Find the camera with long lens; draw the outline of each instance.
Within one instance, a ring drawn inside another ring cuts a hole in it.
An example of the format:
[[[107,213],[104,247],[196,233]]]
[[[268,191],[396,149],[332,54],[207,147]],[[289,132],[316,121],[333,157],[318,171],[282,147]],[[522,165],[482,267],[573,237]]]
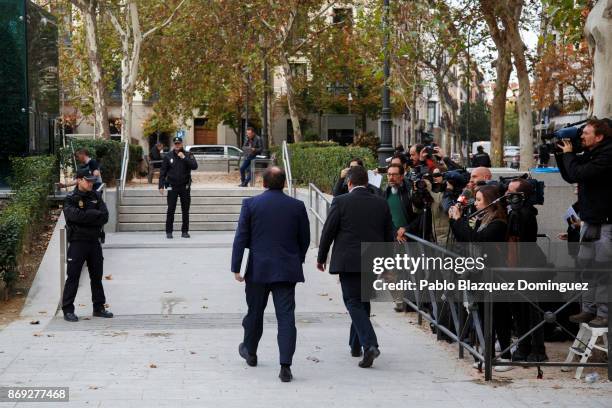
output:
[[[413,168],[413,170],[409,173],[408,180],[411,187],[411,191],[413,203],[417,208],[421,208],[432,203],[433,199],[427,188],[427,185],[425,179],[430,177],[429,173],[426,172],[426,167],[422,165]]]
[[[586,125],[587,120],[582,120],[582,121],[571,123],[555,131],[549,132],[542,135],[542,141],[552,147],[552,150],[557,152],[561,150],[558,143],[564,140],[569,140],[572,144],[574,153],[582,151],[581,136]]]

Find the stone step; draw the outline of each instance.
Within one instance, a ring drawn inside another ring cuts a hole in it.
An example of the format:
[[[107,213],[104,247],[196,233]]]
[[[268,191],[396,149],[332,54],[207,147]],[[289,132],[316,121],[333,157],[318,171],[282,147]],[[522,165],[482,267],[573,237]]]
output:
[[[192,205],[190,207],[190,214],[239,214],[241,209],[241,205]],[[165,214],[167,210],[167,205],[144,205],[120,206],[119,214]],[[181,213],[180,202],[177,205],[176,214]]]
[[[191,197],[250,197],[262,193],[264,190],[260,188],[241,188],[237,187],[235,188],[192,188],[191,193]],[[126,189],[123,196],[124,198],[133,197],[161,197],[158,189],[134,189]],[[168,193],[164,192],[164,196]]]
[[[237,196],[218,196],[214,197],[208,196],[191,196],[191,205],[214,205],[218,206],[231,205],[242,205],[242,202],[245,197]],[[134,197],[124,197],[121,201],[121,206],[163,206],[167,205],[167,198],[164,194],[163,198],[158,192],[156,196]]]
[[[190,231],[234,231],[236,228],[236,222],[190,222]],[[141,231],[165,231],[165,225],[164,221],[159,223],[118,223],[117,226],[118,231],[122,232]],[[181,227],[181,222],[174,222],[174,231],[180,233]]]
[[[165,223],[166,217],[166,213],[160,213],[158,214],[119,214],[119,223]],[[190,213],[190,222],[216,222],[220,221],[225,222],[237,222],[240,214],[214,214]],[[175,213],[175,220],[180,220],[180,215]]]

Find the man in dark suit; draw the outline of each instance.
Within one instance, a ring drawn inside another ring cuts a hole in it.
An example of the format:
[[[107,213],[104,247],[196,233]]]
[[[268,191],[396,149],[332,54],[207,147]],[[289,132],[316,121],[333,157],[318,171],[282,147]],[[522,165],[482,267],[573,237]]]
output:
[[[330,274],[339,274],[344,301],[352,321],[349,340],[352,356],[357,357],[361,356],[363,347],[363,358],[358,365],[363,368],[370,367],[375,359],[380,355],[376,335],[370,320],[370,301],[362,301],[361,290],[361,242],[394,242],[391,212],[386,200],[373,194],[367,189],[368,181],[367,171],[361,166],[355,166],[350,169],[347,176],[349,189],[349,193],[334,198],[322,232],[317,261],[317,268],[321,271],[325,270],[328,253],[332,242],[334,243],[329,270]]]
[[[296,347],[295,306],[295,287],[297,282],[305,282],[302,267],[310,241],[309,221],[304,203],[288,196],[283,193],[286,175],[279,167],[271,167],[264,173],[263,182],[267,191],[257,196],[244,200],[233,245],[231,269],[237,281],[247,283],[245,288],[248,311],[243,321],[244,340],[239,346],[239,353],[251,367],[257,365],[257,347],[263,332],[263,320],[269,294],[272,293],[278,326],[278,342],[281,368],[279,378],[284,382],[291,382],[292,376],[290,368]],[[245,247],[250,249],[246,272],[244,278],[239,274]]]

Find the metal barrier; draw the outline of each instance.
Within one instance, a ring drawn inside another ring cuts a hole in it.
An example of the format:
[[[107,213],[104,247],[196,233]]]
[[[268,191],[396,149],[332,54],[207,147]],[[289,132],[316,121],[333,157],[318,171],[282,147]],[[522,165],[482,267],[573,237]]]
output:
[[[116,180],[116,189],[117,193],[116,202],[116,213],[118,218],[120,205],[122,200],[126,182],[127,178],[128,165],[129,159],[129,146],[128,141],[124,141],[121,170],[120,174],[120,178]]]
[[[331,205],[331,201],[325,196],[325,194],[312,183],[309,183],[308,190],[308,208],[310,212],[314,215],[315,219],[315,231],[314,240],[316,246],[318,246],[320,238],[321,229],[325,222],[329,209]],[[321,202],[321,198],[325,204],[325,219],[320,212]],[[313,197],[314,199],[314,207],[313,204]]]
[[[59,303],[58,308],[61,309],[62,305],[63,294],[64,286],[66,278],[67,260],[67,242],[66,229],[62,227],[59,232],[60,234],[60,263],[59,267],[60,275],[60,292]]]
[[[479,368],[484,368],[485,381],[492,380],[493,366],[507,366],[538,367],[538,378],[542,378],[543,373],[540,367],[608,367],[608,378],[612,381],[612,361],[609,357],[607,363],[553,362],[503,362],[499,360],[501,355],[507,352],[529,337],[546,323],[554,323],[572,338],[586,347],[587,345],[564,327],[556,319],[556,315],[572,303],[579,300],[580,294],[575,295],[554,311],[544,311],[537,301],[533,301],[523,294],[520,294],[530,306],[535,308],[542,316],[542,320],[498,353],[491,352],[488,347],[494,347],[493,318],[493,302],[489,301],[483,303],[484,316],[480,316],[477,304],[469,292],[464,291],[464,299],[454,299],[450,293],[444,292],[441,297],[443,302],[437,301],[433,290],[427,290],[425,294],[415,289],[415,302],[404,295],[404,302],[419,314],[419,325],[425,318],[435,329],[439,340],[442,333],[458,343],[459,358],[464,358],[464,348],[483,365]],[[507,268],[496,267],[488,269],[490,282],[494,273],[507,271],[518,272],[545,272],[549,271],[560,272],[559,268],[523,268],[519,267]],[[455,253],[412,234],[405,234],[410,240],[436,250],[445,255],[456,257]],[[445,309],[449,311],[453,328],[447,327],[442,321]],[[612,342],[608,341],[608,356],[612,355]],[[481,347],[482,352],[474,347],[476,340]],[[467,311],[467,316],[462,312]]]
[[[293,180],[290,161],[290,157],[287,142],[283,140],[282,145],[282,158],[285,172],[287,180],[287,187],[290,195],[295,198],[296,196],[296,190],[293,186]]]
[[[474,343],[485,344],[485,335],[482,330],[481,321],[477,306],[471,300],[469,292],[464,292],[464,299],[454,299],[451,294],[445,292],[441,297],[445,300],[440,304],[436,301],[434,292],[430,290],[423,292],[415,290],[415,301],[404,296],[403,301],[418,314],[418,322],[419,326],[424,318],[434,327],[439,341],[442,333],[458,343],[458,358],[463,359],[465,349],[480,362],[485,363],[486,350],[482,353],[474,347]],[[415,235],[405,233],[406,237],[415,242],[452,257],[459,256],[457,254]],[[441,322],[444,313],[448,308],[455,332]],[[431,305],[431,310],[422,306],[426,304]],[[470,336],[470,342],[465,341]]]

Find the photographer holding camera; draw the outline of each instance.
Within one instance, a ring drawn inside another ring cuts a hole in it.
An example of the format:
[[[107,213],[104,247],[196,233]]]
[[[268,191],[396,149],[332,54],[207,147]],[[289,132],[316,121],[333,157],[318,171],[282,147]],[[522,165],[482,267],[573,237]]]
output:
[[[577,154],[571,140],[563,139],[558,145],[562,150],[555,153],[561,175],[567,183],[579,183],[578,192],[578,204],[580,208],[580,216],[583,222],[581,230],[581,245],[578,258],[587,265],[596,267],[600,264],[612,261],[612,190],[603,184],[612,178],[612,131],[609,120],[589,119],[580,137],[584,150],[583,154]],[[592,327],[608,327],[608,312],[607,304],[595,300],[594,291],[589,290],[589,296],[583,296],[582,312],[569,318],[571,322],[578,323],[588,323]],[[602,290],[601,282],[597,285],[598,278],[594,280],[590,286],[598,286]],[[592,246],[584,245],[590,242]]]
[[[543,254],[536,253],[539,248],[520,244],[530,242],[534,244],[537,240],[538,229],[537,218],[538,212],[534,205],[534,196],[536,192],[534,187],[526,178],[515,178],[508,183],[507,191],[505,195],[508,206],[508,266],[521,266],[522,260],[531,259],[544,259]],[[517,348],[512,355],[512,361],[526,362],[537,362],[548,361],[544,341],[544,331],[541,327],[519,343]],[[516,324],[517,334],[520,338],[542,320],[542,314],[528,302],[517,302],[511,304],[512,313]]]

